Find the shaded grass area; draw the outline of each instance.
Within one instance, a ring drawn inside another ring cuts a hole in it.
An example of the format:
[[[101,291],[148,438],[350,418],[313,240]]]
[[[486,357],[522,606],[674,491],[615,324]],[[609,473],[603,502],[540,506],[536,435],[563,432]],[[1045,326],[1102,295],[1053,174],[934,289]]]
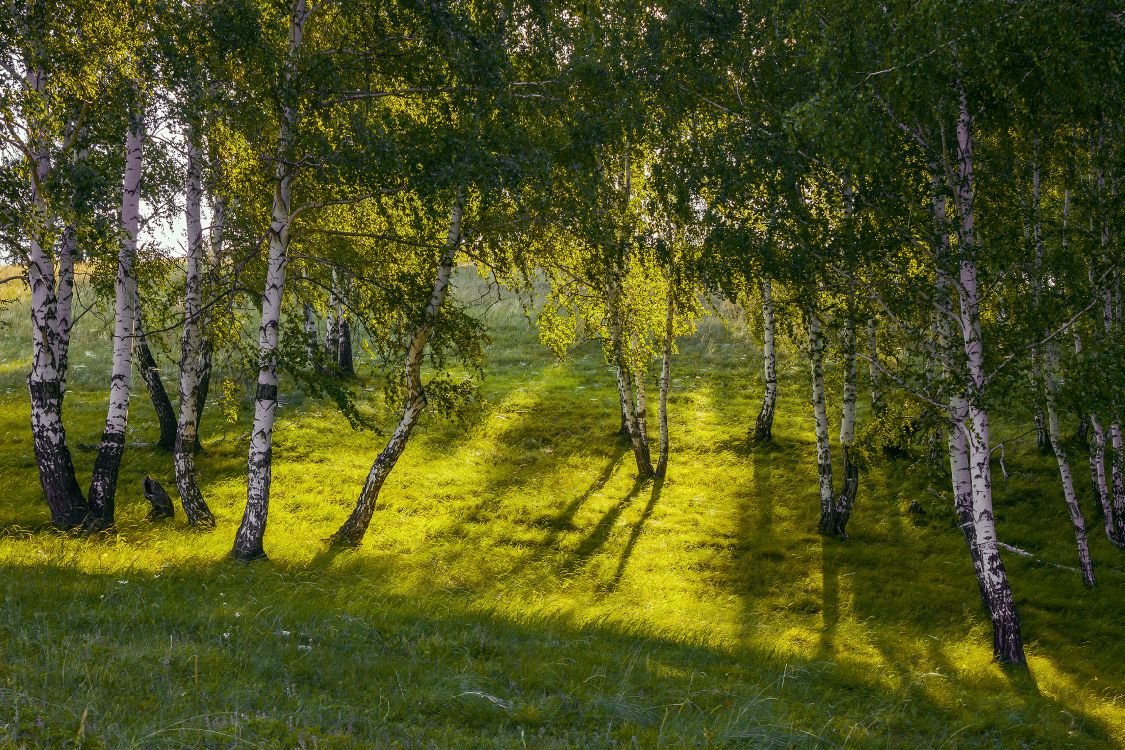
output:
[[[292,394],[278,421],[267,563],[245,566],[226,560],[244,501],[248,411],[232,426],[209,409],[199,471],[220,528],[210,534],[146,521],[139,480],[146,472],[171,485],[171,457],[141,445],[125,452],[116,533],[86,540],[46,530],[27,424],[26,347],[18,306],[2,314],[13,329],[0,335],[0,567],[0,746],[167,747],[1116,747],[1125,742],[1125,562],[1100,535],[1093,507],[1085,496],[1099,589],[1084,591],[1077,573],[1006,556],[1029,645],[1030,674],[1008,673],[991,663],[990,636],[962,539],[952,523],[946,478],[911,460],[888,460],[865,473],[848,543],[818,537],[815,457],[805,371],[797,355],[784,361],[774,443],[749,443],[761,391],[758,350],[742,333],[706,320],[675,362],[671,400],[672,464],[664,482],[637,483],[629,447],[614,434],[618,420],[614,384],[596,346],[586,345],[561,364],[540,348],[513,304],[493,307],[483,406],[459,423],[428,418],[384,489],[370,532],[361,549],[333,555],[323,541],[347,515],[383,438],[351,431],[330,405]],[[1051,562],[1072,566],[1073,544],[1052,461],[1022,440],[1006,446],[1011,480],[995,479],[1001,538]],[[75,358],[87,365],[66,401],[71,444],[97,442],[103,418],[108,349],[93,321],[78,335]],[[154,443],[158,427],[142,392],[133,403],[130,441]],[[393,420],[370,383],[366,407]],[[75,453],[85,482],[93,453]],[[1027,428],[999,424],[999,440]]]

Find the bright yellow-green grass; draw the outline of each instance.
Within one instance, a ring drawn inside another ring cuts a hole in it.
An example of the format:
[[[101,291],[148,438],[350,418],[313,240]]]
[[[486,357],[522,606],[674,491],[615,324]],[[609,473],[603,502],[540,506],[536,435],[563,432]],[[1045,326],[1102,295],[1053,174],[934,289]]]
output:
[[[199,471],[219,528],[210,533],[146,521],[139,480],[148,472],[172,487],[171,458],[153,448],[157,427],[142,387],[133,403],[114,535],[84,539],[47,530],[32,452],[25,381],[29,352],[26,304],[17,301],[0,318],[0,500],[0,747],[576,747],[758,747],[1107,748],[1125,744],[1125,557],[1108,546],[1083,484],[1099,588],[1083,591],[1073,566],[1073,542],[1052,459],[1028,447],[1023,422],[999,420],[1011,480],[995,479],[1000,535],[1044,562],[1006,555],[1028,646],[1030,674],[1003,670],[991,661],[990,635],[962,538],[953,523],[946,476],[913,459],[889,460],[865,473],[848,543],[818,537],[815,460],[806,372],[797,353],[784,359],[774,444],[748,442],[761,393],[760,352],[741,329],[706,320],[675,361],[671,400],[672,461],[666,481],[638,484],[628,447],[616,436],[617,410],[612,376],[593,343],[561,363],[544,351],[512,302],[492,308],[483,406],[459,423],[428,417],[385,487],[363,548],[334,555],[323,541],[347,515],[383,437],[351,430],[331,406],[286,388],[276,433],[267,561],[247,566],[226,559],[244,500],[249,409],[232,425],[210,404]],[[90,313],[74,338],[67,424],[81,479],[86,482],[100,433],[108,374],[108,329]],[[361,372],[364,406],[388,426],[395,416]],[[1081,449],[1073,449],[1076,475],[1084,474]],[[165,379],[172,389],[174,370],[166,353]]]

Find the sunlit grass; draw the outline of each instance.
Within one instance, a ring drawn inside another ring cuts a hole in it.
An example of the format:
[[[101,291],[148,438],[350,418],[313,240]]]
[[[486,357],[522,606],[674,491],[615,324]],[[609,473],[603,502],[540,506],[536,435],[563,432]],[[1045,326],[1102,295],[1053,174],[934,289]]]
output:
[[[593,344],[560,364],[543,351],[513,304],[489,312],[492,335],[483,406],[456,423],[429,417],[386,485],[368,537],[359,550],[332,555],[323,541],[345,518],[384,437],[352,431],[330,404],[294,396],[278,422],[266,563],[242,566],[226,559],[245,497],[246,422],[225,426],[213,406],[207,414],[200,476],[220,527],[210,534],[146,521],[139,479],[147,472],[171,486],[171,458],[147,446],[130,446],[122,470],[117,533],[89,540],[46,531],[27,425],[25,309],[17,305],[1,315],[12,327],[0,335],[0,526],[8,529],[0,542],[0,745],[347,747],[601,747],[605,746],[1110,747],[1125,743],[1125,560],[1098,534],[1090,534],[1100,588],[1085,592],[1076,573],[1007,557],[1029,644],[1030,677],[1004,671],[991,661],[990,636],[964,546],[948,508],[947,479],[912,461],[888,461],[865,474],[849,543],[826,540],[814,533],[818,505],[806,373],[797,356],[784,363],[774,444],[754,446],[748,440],[761,392],[758,353],[741,332],[707,321],[676,361],[671,401],[673,460],[666,481],[637,483],[629,447],[616,436],[617,408],[611,375]],[[1051,461],[1017,441],[1006,448],[1013,480],[996,482],[1001,537],[1057,564],[1072,565],[1073,546]],[[87,366],[73,377],[67,416],[72,446],[97,442],[108,368],[104,334],[91,318],[76,338],[75,360]],[[130,441],[153,443],[157,426],[142,392],[133,403]],[[89,476],[93,453],[75,450],[83,481]],[[392,420],[374,388],[366,406]]]

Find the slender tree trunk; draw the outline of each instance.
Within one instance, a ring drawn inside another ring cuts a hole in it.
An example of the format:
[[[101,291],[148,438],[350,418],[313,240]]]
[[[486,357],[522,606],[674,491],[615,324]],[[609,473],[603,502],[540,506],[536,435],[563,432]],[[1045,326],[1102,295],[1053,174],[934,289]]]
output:
[[[843,489],[836,502],[833,533],[843,538],[847,538],[846,527],[857,496],[859,481],[859,470],[854,458],[854,447],[857,393],[856,334],[853,314],[849,311],[844,330],[844,378],[842,412],[840,431],[840,440],[842,448],[844,479]]]
[[[259,371],[255,401],[255,413],[248,458],[248,480],[247,501],[242,520],[236,534],[232,555],[237,559],[247,561],[266,557],[263,542],[267,520],[272,468],[272,434],[278,403],[278,386],[277,363],[282,296],[284,288],[292,214],[292,184],[295,174],[287,158],[295,132],[298,114],[293,103],[283,103],[278,144],[279,158],[276,165],[269,237],[269,258],[263,298],[259,336]],[[292,0],[287,58],[284,76],[289,85],[294,85],[296,54],[303,40],[304,23],[307,17],[306,0]]]
[[[970,450],[967,438],[969,406],[963,391],[952,393],[949,400],[946,440],[949,456],[955,512],[969,552],[982,602],[986,609],[990,609],[989,597],[985,585],[987,577],[977,539],[974,509]],[[933,177],[932,206],[936,238],[936,271],[938,356],[946,378],[952,380],[958,375],[955,355],[956,349],[962,346],[961,341],[955,338],[953,328],[956,319],[951,294],[954,284],[952,276],[945,266],[950,257],[949,229],[941,182],[935,165],[931,165]]]
[[[354,367],[351,329],[346,310],[342,299],[337,294],[337,313],[336,324],[337,330],[336,361],[340,374],[347,377],[354,376]]]
[[[1112,450],[1111,469],[1112,493],[1112,507],[1117,538],[1125,544],[1125,448],[1120,423],[1113,421],[1110,427],[1110,433]]]
[[[87,529],[93,531],[109,528],[114,524],[115,496],[120,463],[124,450],[132,381],[132,351],[137,322],[135,262],[137,236],[139,227],[140,187],[144,133],[144,112],[138,104],[137,110],[131,114],[126,140],[126,155],[121,206],[122,237],[115,284],[115,320],[113,338],[113,361],[108,410],[104,430],[94,468],[89,492],[90,514],[86,523]]]
[[[204,255],[203,235],[200,217],[202,159],[193,132],[189,132],[185,212],[185,220],[187,231],[187,260],[185,278],[184,313],[185,317],[181,348],[179,394],[180,412],[174,448],[174,460],[176,484],[188,523],[193,526],[214,527],[215,519],[204,498],[198,483],[194,457],[198,442],[198,426],[202,400],[200,394],[204,373],[204,356],[203,317],[201,308]]]
[[[160,433],[157,446],[162,449],[171,451],[175,447],[177,427],[177,419],[176,414],[160,376],[160,369],[147,342],[143,321],[143,316],[138,299],[135,303],[137,312],[136,330],[134,340],[134,349],[137,359],[138,368],[144,381],[158,421]]]
[[[60,387],[60,398],[64,398],[66,390],[66,377],[68,368],[70,335],[73,324],[74,272],[77,249],[77,231],[75,225],[67,225],[62,231],[59,243],[58,264],[58,290],[56,324],[54,347]]]
[[[635,414],[639,437],[644,447],[645,454],[651,457],[651,447],[647,419],[647,390],[646,385],[647,375],[646,368],[638,371],[632,379],[635,402]]]
[[[1083,583],[1090,588],[1095,585],[1093,567],[1089,552],[1084,518],[1075,491],[1069,461],[1062,441],[1056,405],[1056,387],[1054,375],[1055,366],[1053,344],[1049,342],[1044,351],[1043,375],[1049,435],[1054,453],[1058,464],[1065,502],[1074,529]]]
[[[974,197],[971,120],[964,90],[960,94],[960,110],[957,125],[957,165],[955,190],[960,221],[958,228],[958,248],[962,256],[960,264],[960,319],[966,359],[969,391],[969,423],[965,429],[970,451],[973,497],[973,513],[978,548],[982,559],[982,571],[985,575],[982,585],[993,627],[995,658],[1004,663],[1024,664],[1025,660],[1017,613],[1009,582],[999,552],[992,501],[990,460],[991,456],[989,416],[982,403],[985,384],[984,352],[980,321],[974,226]]]
[[[872,413],[879,416],[885,412],[886,407],[880,372],[878,368],[879,357],[878,342],[878,320],[873,317],[868,322],[867,330],[868,336],[868,345],[870,360],[868,370],[870,386],[870,400]]]
[[[612,356],[614,362],[618,388],[625,414],[626,424],[638,469],[638,475],[642,478],[651,477],[654,473],[647,443],[647,437],[642,435],[634,394],[634,385],[625,351],[618,299],[617,279],[611,279],[607,286],[607,305],[609,316],[610,340]]]
[[[809,310],[808,329],[812,387],[812,403],[814,412],[821,515],[818,527],[821,534],[831,534],[835,528],[835,500],[824,376],[824,359],[825,343],[821,330],[821,322],[815,305]]]
[[[213,346],[208,326],[209,316],[204,311],[200,319],[200,327],[202,338],[200,355],[201,359],[201,370],[195,419],[196,423],[195,451],[199,452],[201,448],[200,438],[202,420],[208,395],[212,371]],[[207,264],[210,272],[217,275],[223,262],[223,247],[226,212],[226,200],[220,197],[213,201],[210,240],[210,251]]]
[[[29,247],[27,273],[31,296],[32,344],[32,361],[27,380],[30,399],[33,442],[40,482],[54,525],[67,528],[79,525],[87,514],[87,502],[77,481],[72,458],[67,443],[62,415],[64,377],[59,368],[60,341],[55,337],[59,330],[54,263],[46,249],[53,218],[49,206],[45,184],[51,170],[51,159],[45,137],[36,133],[40,123],[31,117],[27,129],[34,137],[30,171],[30,189],[33,201],[33,219],[28,227]],[[40,97],[45,87],[45,75],[37,68],[27,70],[27,86]]]
[[[421,381],[421,369],[425,350],[432,334],[434,325],[448,292],[456,255],[460,246],[463,198],[460,194],[456,197],[451,211],[447,238],[430,299],[424,311],[421,324],[415,331],[408,346],[404,363],[406,394],[401,418],[390,439],[373,464],[355,507],[350,516],[330,540],[334,546],[359,546],[370,524],[381,488],[405,449],[411,434],[426,404],[426,400]]]
[[[307,303],[303,304],[305,344],[306,356],[310,364],[315,364],[317,360],[317,351],[319,347],[319,335],[317,322],[314,310],[311,304]]]
[[[669,276],[666,310],[665,332],[659,392],[658,416],[660,439],[658,459],[654,472],[656,477],[662,477],[666,475],[670,451],[668,421],[668,410],[667,406],[670,383],[670,372],[674,335],[674,301],[672,280]]]
[[[755,426],[755,441],[772,441],[772,432],[777,396],[777,366],[775,344],[775,325],[771,283],[767,277],[761,281],[762,295],[763,333],[763,363],[765,383],[763,402]]]

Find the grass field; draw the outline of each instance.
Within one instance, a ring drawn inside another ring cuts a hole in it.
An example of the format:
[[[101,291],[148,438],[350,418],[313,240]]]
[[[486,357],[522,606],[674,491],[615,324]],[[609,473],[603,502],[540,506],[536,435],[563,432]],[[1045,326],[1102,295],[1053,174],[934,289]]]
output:
[[[761,393],[760,352],[742,332],[707,319],[674,363],[671,403],[672,461],[666,481],[636,484],[631,454],[616,435],[617,410],[612,376],[593,344],[562,363],[548,355],[511,302],[492,308],[484,405],[459,423],[428,416],[384,490],[370,532],[360,550],[334,554],[323,541],[347,515],[383,437],[351,430],[332,406],[288,390],[275,434],[272,503],[266,542],[269,561],[247,566],[226,559],[245,498],[248,410],[232,425],[210,404],[204,423],[203,489],[220,522],[213,533],[146,521],[139,480],[148,472],[172,487],[171,457],[145,445],[128,448],[122,469],[117,533],[85,539],[48,531],[31,448],[25,385],[29,350],[25,307],[17,302],[0,317],[0,431],[0,747],[514,748],[671,747],[1111,748],[1125,746],[1125,557],[1107,544],[1087,493],[1084,497],[1099,588],[1085,591],[1073,566],[1073,541],[1052,460],[1015,436],[1027,427],[1000,422],[1011,480],[995,479],[1000,538],[1040,558],[1006,557],[1028,644],[1030,673],[1004,671],[991,661],[991,637],[962,538],[952,522],[947,478],[909,460],[888,461],[864,474],[849,543],[816,535],[818,504],[807,374],[796,356],[784,360],[774,445],[754,446],[748,440]],[[71,446],[98,442],[108,379],[108,329],[88,316],[74,340],[67,422]],[[133,402],[129,440],[152,444],[158,430],[143,387]],[[386,425],[394,419],[372,382],[363,402]],[[81,481],[88,481],[93,452],[75,449]]]

